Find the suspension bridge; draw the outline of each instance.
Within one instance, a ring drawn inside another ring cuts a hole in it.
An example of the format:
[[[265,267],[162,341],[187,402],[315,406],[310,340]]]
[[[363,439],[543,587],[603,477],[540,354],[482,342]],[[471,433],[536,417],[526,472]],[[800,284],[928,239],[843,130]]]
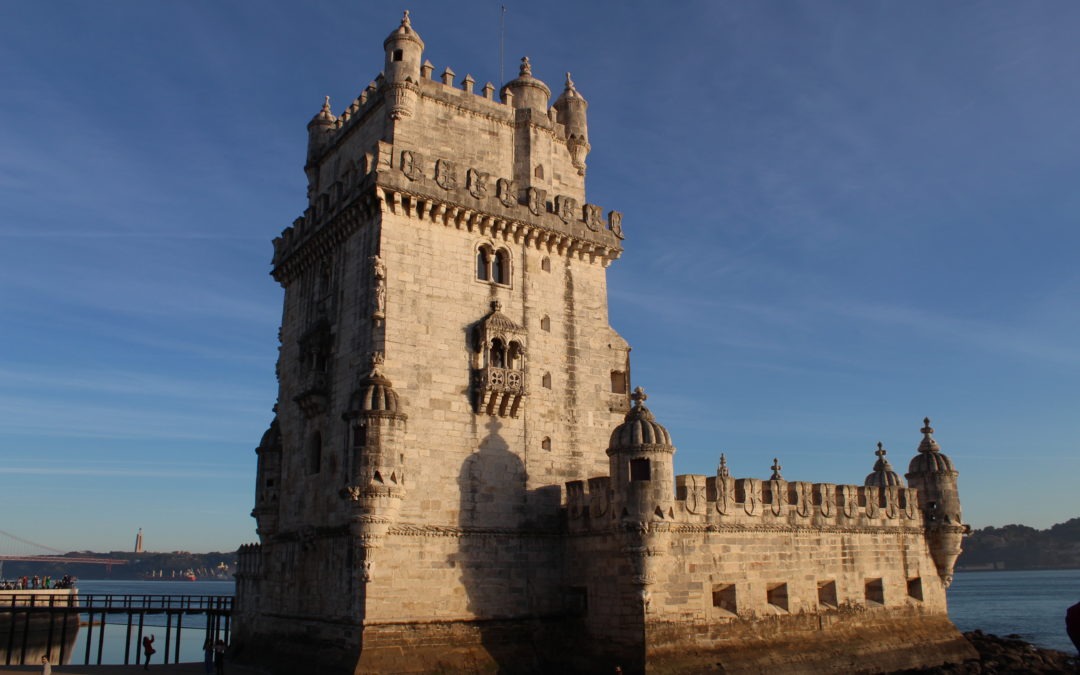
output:
[[[98,557],[73,553],[66,553],[58,549],[35,542],[6,531],[0,530],[0,577],[2,577],[3,562],[9,561],[50,563],[55,562],[70,564],[78,563],[85,564],[96,564],[105,565],[107,572],[112,566],[127,564],[128,560]]]

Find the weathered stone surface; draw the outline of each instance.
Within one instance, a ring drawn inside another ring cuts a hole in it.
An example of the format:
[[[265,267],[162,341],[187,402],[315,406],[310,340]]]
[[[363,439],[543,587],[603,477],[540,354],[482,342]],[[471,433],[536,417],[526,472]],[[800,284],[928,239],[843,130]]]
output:
[[[643,390],[630,395],[629,345],[608,325],[606,269],[622,253],[622,214],[587,203],[584,180],[588,141],[585,101],[570,78],[555,104],[527,60],[496,101],[491,87],[474,94],[470,76],[456,89],[452,70],[436,82],[408,16],[386,41],[383,73],[337,117],[327,103],[308,126],[309,208],[274,241],[273,276],[284,288],[276,418],[260,444],[255,509],[260,542],[241,549],[235,639],[240,658],[264,661],[280,672],[612,672],[617,665],[625,672],[858,672],[933,665],[975,656],[947,619],[945,589],[962,533],[955,472],[928,429],[905,488],[896,475],[860,486],[788,481],[775,461],[771,479],[733,478],[723,464],[716,476],[674,476],[672,437],[647,408]]]

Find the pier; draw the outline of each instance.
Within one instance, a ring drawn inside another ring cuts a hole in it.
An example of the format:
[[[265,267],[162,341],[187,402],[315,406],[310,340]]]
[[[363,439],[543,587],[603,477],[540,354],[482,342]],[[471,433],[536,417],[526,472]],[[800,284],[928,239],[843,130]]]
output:
[[[165,666],[179,661],[186,618],[189,630],[199,625],[190,623],[192,617],[201,617],[206,632],[198,631],[200,641],[207,636],[229,642],[233,596],[128,594],[99,594],[79,595],[77,589],[0,591],[0,665],[35,665],[45,653],[56,664],[102,665],[106,631],[109,627],[108,618],[123,615],[127,620],[122,624],[112,624],[114,630],[124,630],[123,665],[141,664],[141,645],[147,616],[165,615],[166,626],[153,626],[155,631],[165,630],[164,640],[155,640],[155,648],[162,654],[151,662]],[[80,627],[86,630],[85,646],[78,655],[71,653]]]

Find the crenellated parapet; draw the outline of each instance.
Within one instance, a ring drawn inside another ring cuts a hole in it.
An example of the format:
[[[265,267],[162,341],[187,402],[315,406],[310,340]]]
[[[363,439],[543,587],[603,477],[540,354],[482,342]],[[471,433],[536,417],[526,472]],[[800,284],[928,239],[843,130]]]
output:
[[[849,528],[869,528],[892,529],[922,528],[924,521],[919,505],[917,490],[898,486],[883,488],[870,486],[685,474],[675,476],[675,496],[670,510],[654,509],[647,520],[655,525],[666,524],[678,529],[724,530],[763,527],[844,529]],[[571,532],[606,531],[618,524],[612,510],[617,498],[610,490],[608,477],[566,483],[568,521]]]

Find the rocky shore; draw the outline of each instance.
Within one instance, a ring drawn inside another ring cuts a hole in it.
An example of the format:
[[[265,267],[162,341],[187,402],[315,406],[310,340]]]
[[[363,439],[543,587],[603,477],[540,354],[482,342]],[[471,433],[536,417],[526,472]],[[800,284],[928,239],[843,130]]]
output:
[[[1080,659],[1074,654],[1034,646],[1015,635],[1000,637],[977,630],[963,634],[979,652],[981,658],[954,665],[901,671],[893,675],[933,674],[966,675],[1041,674],[1062,673],[1080,673]]]

